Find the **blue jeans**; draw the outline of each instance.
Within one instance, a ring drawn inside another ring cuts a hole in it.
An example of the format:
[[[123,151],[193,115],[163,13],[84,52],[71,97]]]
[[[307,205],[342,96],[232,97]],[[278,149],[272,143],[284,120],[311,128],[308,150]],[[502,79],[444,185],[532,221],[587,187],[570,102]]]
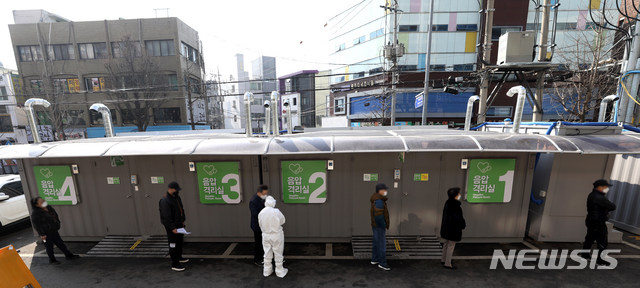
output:
[[[372,255],[372,262],[379,262],[379,265],[385,266],[387,265],[386,254],[386,239],[385,235],[386,231],[386,227],[372,227],[373,231]]]

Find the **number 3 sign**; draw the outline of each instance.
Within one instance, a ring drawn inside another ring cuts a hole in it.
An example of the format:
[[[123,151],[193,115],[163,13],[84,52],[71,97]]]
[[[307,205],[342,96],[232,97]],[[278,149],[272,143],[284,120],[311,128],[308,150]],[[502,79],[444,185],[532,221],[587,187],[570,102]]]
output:
[[[284,203],[325,203],[327,198],[327,184],[326,161],[322,160],[314,160],[310,161],[281,161],[283,196]]]

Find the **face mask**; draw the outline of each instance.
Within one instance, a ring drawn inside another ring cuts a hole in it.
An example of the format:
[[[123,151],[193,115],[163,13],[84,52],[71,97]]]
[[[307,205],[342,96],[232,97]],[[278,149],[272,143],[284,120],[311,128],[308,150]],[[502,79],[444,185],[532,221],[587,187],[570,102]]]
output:
[[[609,192],[610,188],[608,188],[608,187],[604,189],[603,192],[604,194],[605,192],[605,194]]]
[[[461,196],[460,194],[454,198],[457,200],[460,200]]]
[[[42,208],[46,208],[48,205],[48,204],[45,200],[41,205]]]
[[[258,196],[262,199],[265,200],[268,196],[266,193],[265,195]]]
[[[382,195],[386,197],[388,194],[388,193],[386,190]]]
[[[173,194],[174,196],[178,196],[179,195],[179,191],[175,191]]]

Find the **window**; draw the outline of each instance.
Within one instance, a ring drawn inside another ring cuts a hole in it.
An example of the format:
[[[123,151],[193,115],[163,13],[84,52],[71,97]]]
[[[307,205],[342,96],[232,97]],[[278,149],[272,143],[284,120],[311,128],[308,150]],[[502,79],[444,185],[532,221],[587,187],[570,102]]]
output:
[[[22,62],[43,61],[42,51],[41,50],[40,46],[34,45],[32,46],[19,46],[18,48],[20,53],[20,57]]]
[[[366,40],[364,35],[354,39],[353,44],[354,45],[355,45],[365,42],[365,40]]]
[[[383,72],[383,69],[381,68],[377,68],[369,70],[369,75],[371,75],[378,74]]]
[[[189,81],[189,85],[190,87],[191,93],[195,93],[200,94],[201,87],[200,82],[199,80],[195,78],[189,77],[188,80],[185,77],[185,82]],[[186,85],[185,87],[185,91],[187,89]]]
[[[10,197],[11,198],[19,196],[24,195],[22,184],[19,182],[15,182],[19,184],[19,188],[17,185],[11,185],[14,183],[10,183],[6,184],[0,188],[0,193],[5,194],[5,195]],[[13,187],[16,187],[20,189],[21,190],[19,190]]]
[[[62,119],[62,123],[66,125],[86,125],[85,116],[85,111],[83,110],[69,110],[65,112],[64,111]]]
[[[195,63],[198,63],[198,50],[182,42],[181,44],[182,46],[182,55],[186,57],[189,60]]]
[[[495,27],[495,25],[492,29],[492,41],[499,41],[500,36],[501,36],[508,32],[521,31],[522,29],[522,27]]]
[[[419,25],[399,25],[399,32],[415,32],[419,31]]]
[[[79,44],[80,55],[80,59],[104,59],[108,58],[108,53],[106,43],[87,43],[83,44]]]
[[[330,116],[330,96],[326,96],[325,105],[325,116]]]
[[[445,71],[446,67],[446,66],[441,64],[437,64],[435,65],[430,65],[430,71]]]
[[[345,45],[344,43],[336,46],[336,52],[339,51],[340,51],[345,49]]]
[[[569,70],[569,65],[567,64],[559,64],[559,65],[556,70],[561,71],[565,71]]]
[[[399,65],[399,70],[402,71],[417,71],[417,65]]]
[[[237,108],[236,105],[236,100],[233,100],[232,103],[232,108]]]
[[[47,50],[49,60],[71,60],[75,59],[74,48],[72,44],[62,44],[60,45],[48,45],[47,48],[48,52]]]
[[[297,104],[297,98],[293,97],[295,98],[292,98],[293,102],[293,106],[296,106]]]
[[[572,30],[576,29],[577,23],[557,23],[556,28],[558,30]]]
[[[38,125],[50,125],[52,124],[47,112],[43,111],[36,111],[36,115],[38,119]]]
[[[446,24],[442,25],[432,25],[432,31],[448,31],[448,25]]]
[[[8,100],[8,96],[7,94],[6,87],[0,87],[0,100]]]
[[[173,91],[179,90],[178,80],[177,79],[177,75],[175,74],[172,74],[168,75],[169,90],[175,90]]]
[[[80,91],[79,83],[78,79],[53,79],[53,83],[54,87],[56,93],[76,93]]]
[[[492,106],[487,109],[487,111],[486,116],[491,117],[510,117],[512,113],[511,112],[513,107],[509,106]]]
[[[102,114],[96,111],[92,110],[90,110],[90,120],[92,125],[103,125],[104,123],[103,124]],[[112,123],[115,123],[116,121],[116,112],[114,109],[110,109]]]
[[[254,97],[253,101],[251,105],[253,105],[262,106],[263,102],[262,101],[263,99],[258,97]]]
[[[592,22],[587,22],[585,26],[585,29],[588,30],[598,30],[599,28],[599,27],[596,23]]]
[[[345,98],[343,97],[334,100],[334,104],[335,114],[344,114],[345,112]]]
[[[374,31],[370,33],[370,39],[373,39],[381,36],[384,35],[384,29],[381,29]]]
[[[341,82],[345,81],[345,76],[340,76],[335,78],[334,77],[336,84],[337,82]]]
[[[354,79],[361,78],[361,77],[365,77],[365,73],[364,71],[362,72],[356,73],[353,75]]]
[[[122,123],[125,124],[134,124],[134,120],[137,115],[130,110],[126,109],[122,109],[121,112]]]
[[[154,109],[154,119],[156,123],[180,123],[181,121],[180,108],[175,107],[177,108],[158,108]]]
[[[9,114],[7,108],[7,106],[5,105],[0,105],[0,114]]]
[[[250,90],[258,91],[262,91],[262,83],[250,83]]]
[[[477,31],[477,24],[458,24],[456,27],[456,31]]]
[[[148,52],[150,56],[175,56],[174,41],[172,40],[154,40],[152,41],[146,41],[145,43]]]
[[[237,117],[238,119],[237,115],[234,115],[233,119],[235,123],[236,121],[237,123]]]
[[[105,90],[105,79],[103,78],[99,78],[95,77],[97,78],[85,78],[85,86],[87,90],[87,92],[91,93],[92,92],[98,92],[104,90]]]
[[[139,41],[123,41],[121,42],[113,42],[111,43],[113,55],[114,58],[121,58],[125,57],[126,53],[130,53],[135,57],[141,57],[141,47]]]
[[[30,80],[32,92],[35,94],[42,94],[44,91],[44,85],[42,81],[43,80]]]
[[[302,100],[302,105],[309,105],[309,98],[305,97],[303,97]]]
[[[474,64],[455,64],[453,67],[454,71],[473,71],[474,69]]]

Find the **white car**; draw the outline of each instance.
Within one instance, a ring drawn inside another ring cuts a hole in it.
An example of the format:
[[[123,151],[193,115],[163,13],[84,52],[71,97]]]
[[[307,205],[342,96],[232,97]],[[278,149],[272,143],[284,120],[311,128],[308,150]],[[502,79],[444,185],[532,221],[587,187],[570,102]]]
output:
[[[29,214],[20,176],[18,175],[0,175],[0,229],[14,223],[23,222],[20,220],[29,219]]]

